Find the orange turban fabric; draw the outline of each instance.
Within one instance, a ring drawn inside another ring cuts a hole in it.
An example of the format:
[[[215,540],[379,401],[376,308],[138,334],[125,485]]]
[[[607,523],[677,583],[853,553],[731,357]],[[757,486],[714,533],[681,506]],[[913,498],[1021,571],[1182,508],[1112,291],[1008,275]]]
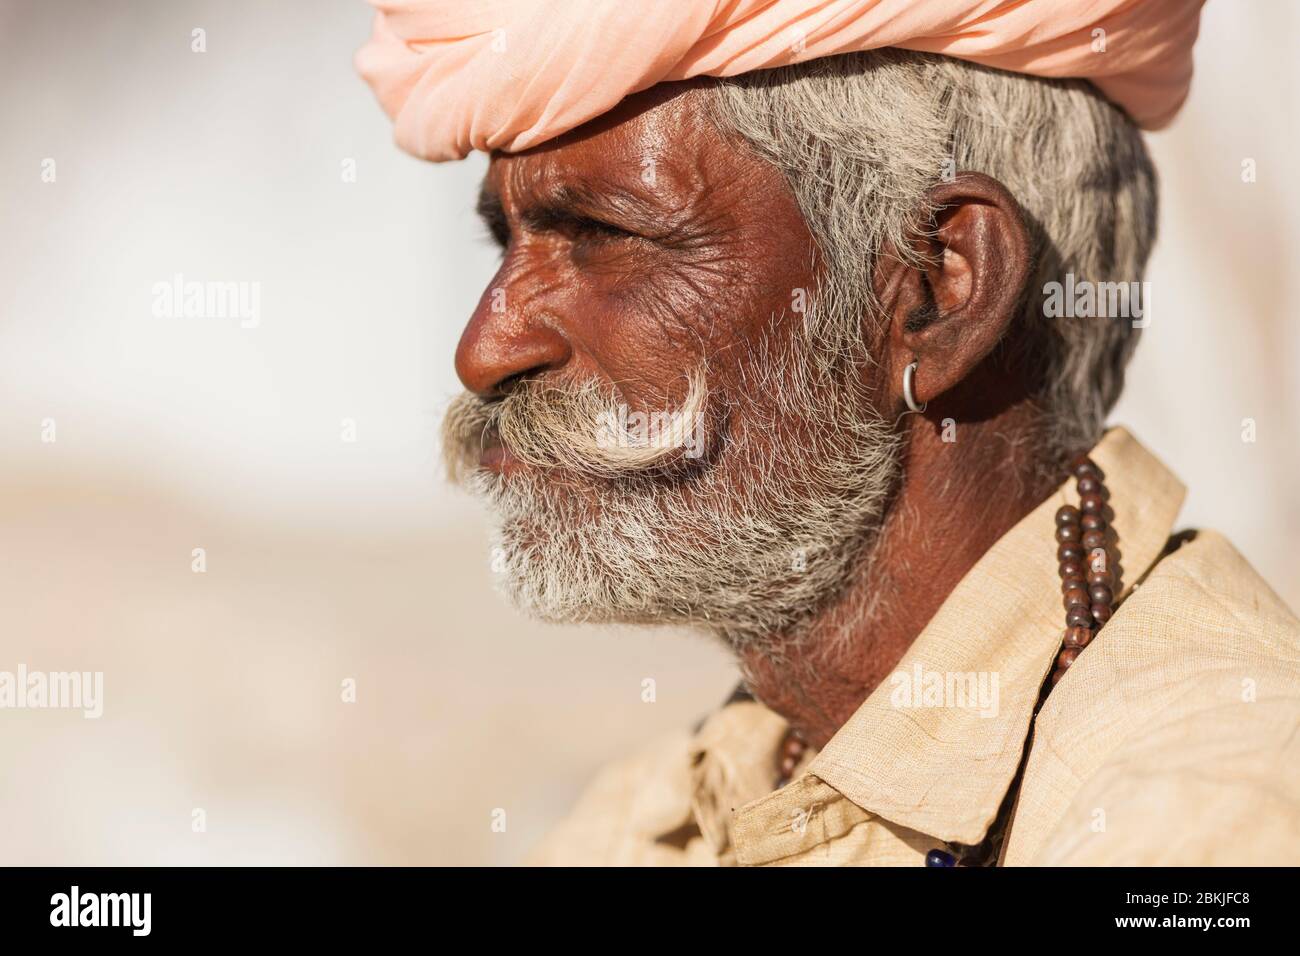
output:
[[[1202,0],[407,0],[370,0],[379,9],[372,38],[357,54],[356,65],[396,124],[396,140],[406,151],[431,160],[462,159],[471,149],[518,151],[545,141],[608,111],[626,96],[662,82],[703,75],[730,76],[812,58],[885,47],[934,52],[1006,70],[1043,76],[1087,78],[1144,128],[1158,128],[1173,118],[1188,92]]]

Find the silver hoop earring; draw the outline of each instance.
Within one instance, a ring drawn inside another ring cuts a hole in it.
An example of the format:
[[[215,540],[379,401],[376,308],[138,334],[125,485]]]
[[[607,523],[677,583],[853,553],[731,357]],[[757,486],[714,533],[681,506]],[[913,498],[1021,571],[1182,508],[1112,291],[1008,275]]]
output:
[[[917,413],[921,413],[925,411],[928,403],[917,403],[914,391],[914,378],[919,363],[914,361],[905,368],[903,379],[903,397],[910,411]]]

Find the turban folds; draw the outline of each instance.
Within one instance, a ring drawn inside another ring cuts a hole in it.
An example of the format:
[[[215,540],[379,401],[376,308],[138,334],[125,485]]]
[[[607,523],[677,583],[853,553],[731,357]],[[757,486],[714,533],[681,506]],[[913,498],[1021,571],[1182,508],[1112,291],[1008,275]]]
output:
[[[887,47],[939,53],[1006,70],[1049,77],[1087,78],[1143,128],[1158,128],[1170,121],[1188,94],[1201,0],[406,0],[370,0],[378,10],[371,39],[356,55],[356,65],[394,121],[396,140],[406,151],[431,160],[460,159],[473,149],[519,151],[559,135],[613,108],[622,98],[661,82],[701,76],[728,76],[829,55]]]

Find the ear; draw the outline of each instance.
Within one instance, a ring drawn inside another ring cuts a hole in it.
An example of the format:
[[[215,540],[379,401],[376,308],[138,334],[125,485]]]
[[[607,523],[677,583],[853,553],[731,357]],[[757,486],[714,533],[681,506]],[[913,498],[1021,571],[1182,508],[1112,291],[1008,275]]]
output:
[[[900,412],[905,410],[902,385],[905,368],[914,361],[918,362],[913,388],[917,402],[931,402],[964,381],[1007,333],[1030,273],[1029,236],[1019,204],[1001,183],[983,174],[966,172],[931,189],[928,197],[936,211],[924,235],[917,237],[916,251],[922,255],[923,266],[892,260],[880,279],[881,301],[889,318],[886,365],[888,394]]]

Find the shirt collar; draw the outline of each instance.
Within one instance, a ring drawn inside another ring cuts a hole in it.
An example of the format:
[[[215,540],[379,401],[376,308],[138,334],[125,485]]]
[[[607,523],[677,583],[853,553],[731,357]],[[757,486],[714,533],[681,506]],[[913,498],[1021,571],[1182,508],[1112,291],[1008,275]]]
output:
[[[947,842],[976,844],[984,837],[1017,770],[1041,685],[1059,648],[1064,627],[1054,536],[1054,513],[1062,504],[1078,502],[1070,480],[1013,527],[969,570],[904,656],[890,679],[876,689],[794,782],[739,809],[732,828],[737,858],[740,863],[766,863],[825,842],[872,815]],[[1186,491],[1176,477],[1123,428],[1112,428],[1090,455],[1105,474],[1119,547],[1123,596],[1157,559],[1170,534]],[[902,692],[926,690],[911,686],[918,672],[933,687],[934,676],[956,689],[974,679],[997,689],[996,708],[949,706],[918,706]],[[821,813],[818,827],[805,825],[813,809]]]

